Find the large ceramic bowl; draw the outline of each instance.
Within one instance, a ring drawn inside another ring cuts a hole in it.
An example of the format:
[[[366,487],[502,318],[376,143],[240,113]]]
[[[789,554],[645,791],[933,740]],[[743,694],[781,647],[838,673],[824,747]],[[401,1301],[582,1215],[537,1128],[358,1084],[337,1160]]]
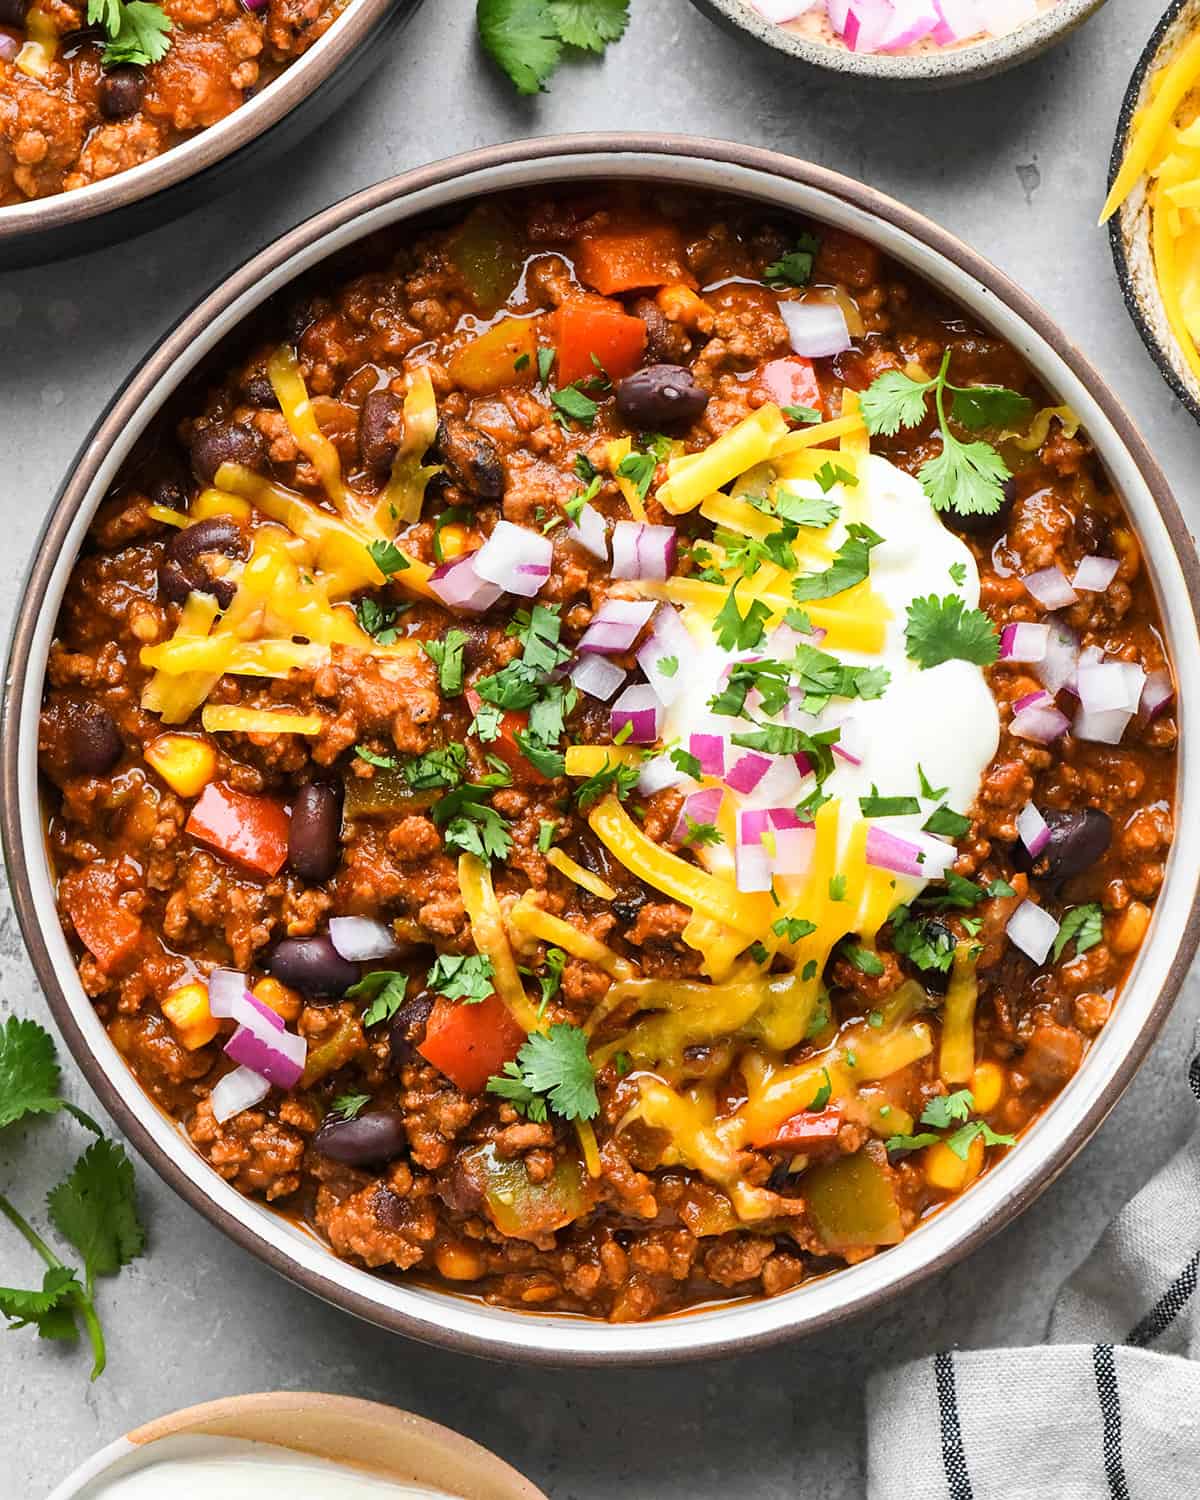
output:
[[[542,1493],[497,1457],[461,1435],[422,1418],[374,1402],[309,1392],[281,1392],[231,1397],[178,1411],[140,1426],[93,1455],[54,1490],[47,1500],[78,1500],[96,1481],[117,1479],[161,1458],[196,1451],[197,1439],[235,1439],[273,1445],[331,1461],[355,1465],[400,1484],[427,1487],[454,1500],[546,1500]]]
[[[1147,348],[1167,383],[1192,415],[1200,422],[1200,387],[1170,327],[1156,279],[1151,242],[1151,215],[1144,176],[1134,187],[1120,209],[1109,221],[1110,244],[1120,287],[1129,312]],[[1200,29],[1200,0],[1172,0],[1142,52],[1131,78],[1119,113],[1110,166],[1109,181],[1114,180],[1125,155],[1135,115],[1148,98],[1153,79]]]
[[[1058,0],[1055,5],[1007,35],[958,48],[939,48],[903,54],[856,53],[799,35],[765,18],[746,0],[693,0],[699,9],[728,30],[749,37],[784,54],[828,70],[848,75],[851,79],[874,78],[922,89],[946,87],[995,75],[1044,53],[1086,20],[1106,0]]]
[[[415,11],[421,0],[352,0],[344,13],[310,49],[263,89],[225,119],[147,162],[80,189],[0,208],[0,270],[40,264],[122,241],[162,224],[233,187],[252,168],[259,169],[294,148],[304,134],[316,127],[359,88],[370,70],[384,60],[390,35]]]
[[[138,436],[197,363],[267,298],[300,274],[380,228],[426,215],[452,213],[496,190],[597,180],[646,182],[742,196],[771,209],[798,212],[873,240],[1013,344],[1047,387],[1079,413],[1138,529],[1178,677],[1184,767],[1200,735],[1200,638],[1192,598],[1200,575],[1193,544],[1156,462],[1101,378],[1025,293],[962,243],[909,209],[851,180],[778,154],[702,139],[618,135],[533,140],[473,153],[382,183],[316,216],[247,264],[180,322],[119,393],[83,447],[51,512],[23,598],[10,661],[0,762],[3,833],[19,920],[54,1017],[90,1082],[136,1147],[172,1187],[241,1245],[310,1291],[384,1327],[451,1348],[517,1359],[606,1363],[663,1361],[747,1349],[831,1324],[904,1292],[967,1253],[1019,1213],[1071,1160],[1122,1094],[1170,1008],[1198,941],[1200,915],[1195,908],[1200,854],[1200,780],[1184,778],[1178,788],[1177,839],[1148,938],[1112,1016],[1075,1078],[1014,1149],[974,1187],[885,1253],[769,1300],[728,1303],[645,1324],[607,1324],[564,1315],[518,1313],[436,1289],[383,1278],[336,1259],[321,1240],[223,1182],[141,1089],[105,1032],[81,987],[56,912],[38,793],[37,720],[47,653],[73,560],[110,482]]]

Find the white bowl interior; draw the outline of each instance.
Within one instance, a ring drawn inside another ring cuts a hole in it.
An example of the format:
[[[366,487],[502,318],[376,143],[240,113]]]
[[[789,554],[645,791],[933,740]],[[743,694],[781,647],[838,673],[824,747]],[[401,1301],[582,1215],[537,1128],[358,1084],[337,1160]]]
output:
[[[1063,1167],[1072,1153],[1065,1144],[1102,1117],[1102,1098],[1152,1014],[1190,912],[1200,841],[1199,782],[1179,777],[1176,840],[1148,939],[1109,1021],[1075,1077],[1013,1151],[970,1190],[883,1254],[770,1300],[731,1303],[648,1324],[610,1325],[571,1316],[515,1313],[452,1294],[383,1279],[339,1260],[314,1236],[233,1189],[193,1150],[184,1133],[145,1096],[97,1018],[80,984],[57,917],[39,807],[36,730],[45,661],[72,564],[100,501],[139,433],[186,373],[257,306],[304,270],[371,232],[490,192],[558,181],[651,179],[699,190],[738,194],[860,234],[930,281],[1016,347],[1047,387],[1079,413],[1135,523],[1156,587],[1179,687],[1182,766],[1196,736],[1194,722],[1200,700],[1200,643],[1182,569],[1146,482],[1094,398],[1053,346],[976,279],[907,232],[824,191],[735,164],[665,155],[597,153],[510,163],[469,173],[378,206],[304,249],[207,322],[186,353],[154,387],[103,459],[56,562],[36,628],[20,711],[19,802],[22,833],[37,917],[74,1019],[126,1107],[156,1144],[218,1209],[262,1245],[283,1253],[310,1288],[328,1296],[351,1295],[386,1316],[405,1318],[412,1333],[436,1343],[450,1339],[494,1355],[606,1359],[669,1358],[739,1344],[848,1313],[944,1257],[1029,1196],[1035,1176]]]

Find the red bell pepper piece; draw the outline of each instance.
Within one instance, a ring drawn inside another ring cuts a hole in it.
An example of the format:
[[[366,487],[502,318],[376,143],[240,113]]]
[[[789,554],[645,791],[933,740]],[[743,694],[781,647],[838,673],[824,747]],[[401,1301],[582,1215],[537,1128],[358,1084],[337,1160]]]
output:
[[[619,306],[597,299],[580,299],[564,302],[552,316],[552,335],[557,354],[557,380],[561,387],[598,375],[596,361],[614,383],[639,367],[647,336],[646,326],[641,319],[626,314]]]
[[[185,828],[186,832],[228,858],[263,876],[272,877],[282,868],[288,853],[289,817],[283,805],[272,798],[242,793],[221,783],[209,783],[194,806]]]
[[[770,1148],[803,1151],[836,1143],[839,1132],[844,1122],[844,1117],[840,1107],[833,1106],[820,1111],[803,1111],[782,1122],[769,1141],[755,1143]]]
[[[537,769],[525,756],[516,737],[518,731],[523,732],[527,729],[528,715],[522,711],[509,710],[503,712],[500,720],[498,737],[492,741],[483,743],[486,753],[494,755],[506,765],[512,774],[515,782],[531,785],[550,785],[550,779]],[[468,689],[465,696],[472,714],[477,714],[483,701],[473,689]]]
[[[813,362],[800,356],[789,356],[767,363],[760,372],[760,380],[780,407],[794,406],[808,407],[825,415],[824,403]]]
[[[112,974],[125,964],[138,946],[142,931],[141,920],[117,904],[112,881],[105,877],[105,872],[97,868],[83,871],[63,882],[60,897],[79,939],[92,955],[104,974]]]
[[[483,1002],[463,1004],[439,996],[428,1019],[425,1037],[417,1049],[424,1058],[445,1075],[465,1094],[483,1093],[489,1077],[502,1072],[505,1063],[515,1058],[527,1036],[497,994],[491,993]]]
[[[576,271],[581,281],[606,296],[639,288],[648,288],[682,282],[693,285],[693,279],[686,268],[682,238],[673,226],[663,225],[650,228],[588,234],[578,241],[575,257]]]

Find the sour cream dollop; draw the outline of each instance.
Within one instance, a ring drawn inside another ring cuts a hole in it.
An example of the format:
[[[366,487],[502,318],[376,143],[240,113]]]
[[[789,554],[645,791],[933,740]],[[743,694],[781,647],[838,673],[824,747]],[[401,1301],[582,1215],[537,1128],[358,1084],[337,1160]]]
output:
[[[446,1492],[404,1484],[371,1472],[268,1444],[214,1437],[175,1437],[162,1440],[129,1456],[112,1471],[92,1482],[81,1492],[79,1500],[222,1500],[450,1500]]]
[[[982,774],[993,757],[999,742],[999,712],[981,666],[956,659],[925,670],[907,657],[905,637],[908,607],[916,597],[960,595],[968,608],[978,607],[981,586],[974,556],[964,542],[944,525],[916,479],[880,456],[870,454],[857,461],[858,485],[834,485],[828,496],[841,507],[841,516],[826,536],[832,548],[843,544],[847,522],[862,521],[884,539],[870,554],[870,584],[892,612],[881,653],[873,654],[818,647],[850,665],[886,668],[891,678],[881,697],[869,700],[835,698],[810,727],[822,730],[851,719],[863,762],[856,766],[839,756],[823,790],[857,812],[859,799],[876,788],[881,796],[919,796],[922,772],[927,786],[944,792],[936,801],[922,796],[920,813],[884,817],[882,827],[901,836],[915,833],[939,804],[964,813],[976,798]],[[732,661],[764,655],[791,656],[791,649],[773,651],[770,635],[757,650],[729,653],[717,646],[708,622],[686,618],[695,642],[697,655],[687,664],[683,687],[664,715],[663,740],[687,743],[691,733],[732,735],[751,728],[746,721],[712,713],[708,703],[722,687]],[[777,806],[794,788],[773,771],[749,794],[736,799],[740,811]],[[701,850],[701,857],[715,872],[732,872],[733,853],[721,844]],[[815,481],[788,481],[788,489],[814,497],[823,493]],[[904,877],[897,894],[909,900],[927,883]],[[787,757],[779,757],[778,771],[788,780]],[[852,820],[841,822],[844,843]]]

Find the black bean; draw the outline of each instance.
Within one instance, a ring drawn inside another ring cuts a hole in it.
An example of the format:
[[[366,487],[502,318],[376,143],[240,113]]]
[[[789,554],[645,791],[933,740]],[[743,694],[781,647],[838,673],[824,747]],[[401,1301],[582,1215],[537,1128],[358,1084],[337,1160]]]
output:
[[[157,476],[147,488],[147,498],[154,504],[170,509],[186,511],[190,502],[189,489],[185,478],[178,472]]]
[[[403,1152],[407,1138],[403,1116],[399,1111],[379,1110],[361,1114],[351,1120],[328,1116],[313,1137],[313,1147],[321,1154],[348,1165],[357,1166],[388,1161]]]
[[[338,954],[327,934],[309,937],[280,939],[266,956],[263,962],[267,972],[284,984],[297,989],[310,998],[325,997],[339,997],[359,979],[359,966],[344,959]]]
[[[960,533],[972,535],[1002,531],[1006,529],[1018,494],[1018,481],[1014,475],[1003,484],[1003,497],[999,509],[990,515],[978,514],[964,514],[952,509],[943,510],[939,514],[950,529]]]
[[[211,593],[223,610],[231,603],[237,586],[231,579],[214,576],[204,564],[204,554],[219,553],[232,557],[244,556],[246,545],[244,534],[235,522],[226,517],[214,517],[174,532],[159,568],[160,591],[169,599],[182,604],[193,591]]]
[[[388,389],[372,391],[365,399],[359,413],[357,438],[360,460],[364,467],[380,472],[389,468],[395,459],[403,429],[402,423],[403,403],[401,398]]]
[[[659,364],[646,367],[621,380],[617,389],[617,407],[622,417],[633,426],[647,431],[695,421],[705,412],[710,395],[696,382],[688,369],[678,365]]]
[[[110,120],[124,119],[138,112],[141,107],[145,90],[145,77],[143,69],[133,64],[120,64],[109,69],[103,74],[98,91],[98,106],[101,115]]]
[[[1096,510],[1085,508],[1075,520],[1073,529],[1075,541],[1085,555],[1101,554],[1109,542],[1110,530],[1108,518]]]
[[[47,707],[46,719],[56,729],[61,753],[55,758],[62,770],[75,775],[103,776],[109,772],[121,757],[123,744],[113,717],[102,704],[91,698],[65,695],[51,702]]]
[[[424,1038],[426,1024],[435,1002],[435,996],[430,992],[425,992],[406,1001],[396,1013],[389,1026],[389,1057],[393,1069],[397,1069],[412,1060],[415,1048]]]
[[[191,465],[196,478],[203,484],[211,486],[221,465],[226,462],[235,463],[254,469],[264,462],[266,457],[266,445],[261,433],[255,428],[243,424],[228,422],[216,422],[196,432],[191,443]]]
[[[1036,860],[1031,859],[1023,844],[1018,843],[1013,850],[1015,864],[1053,883],[1062,882],[1090,868],[1107,852],[1112,840],[1112,823],[1108,815],[1095,807],[1079,810],[1044,809],[1042,815],[1050,830],[1049,843]]]
[[[637,920],[638,915],[648,899],[645,890],[640,887],[632,887],[618,893],[611,904],[611,909],[618,920],[631,925]]]
[[[438,456],[448,472],[449,479],[461,488],[481,498],[493,500],[502,498],[505,486],[505,470],[494,441],[459,418],[443,418],[438,425],[436,447]]]
[[[278,400],[269,378],[261,372],[255,372],[246,378],[242,384],[242,394],[247,403],[259,408],[269,409],[278,407]]]
[[[337,868],[341,850],[340,842],[343,792],[341,783],[312,781],[302,787],[294,799],[289,826],[288,863],[292,871],[306,881],[318,883],[329,878]]]
[[[24,28],[28,0],[0,0],[0,25],[8,26],[19,29]]]

